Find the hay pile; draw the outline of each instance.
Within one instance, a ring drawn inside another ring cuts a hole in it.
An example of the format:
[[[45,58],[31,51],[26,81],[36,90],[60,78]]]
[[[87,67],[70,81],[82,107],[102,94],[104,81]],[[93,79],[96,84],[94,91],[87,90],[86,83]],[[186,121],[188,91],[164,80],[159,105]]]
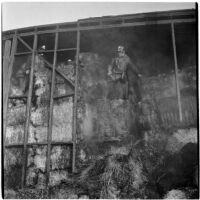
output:
[[[71,183],[76,188],[77,194],[85,194],[92,198],[117,199],[115,198],[138,199],[160,199],[168,196],[168,192],[174,189],[178,189],[187,192],[186,198],[198,198],[198,191],[197,186],[193,183],[195,170],[186,170],[191,169],[196,165],[197,160],[195,150],[195,144],[186,146],[179,152],[173,154],[165,149],[164,140],[166,139],[156,136],[151,141],[142,146],[142,141],[134,144],[130,149],[126,148],[125,152],[122,147],[117,150],[119,151],[109,151],[108,153],[88,162],[80,171],[80,175]],[[153,134],[162,135],[161,134],[155,133]]]
[[[159,196],[155,193],[149,194],[147,187],[149,184],[148,173],[145,172],[145,166],[141,159],[141,155],[136,151],[132,149],[128,154],[124,154],[124,152],[116,154],[107,155],[89,164],[89,167],[82,171],[76,183],[78,189],[82,188],[82,190],[88,194],[90,198],[107,198],[111,199],[120,198],[155,198]]]
[[[5,142],[8,144],[19,143],[23,143],[23,139],[24,129],[26,118],[25,116],[26,112],[26,101],[23,99],[20,100],[16,99],[12,99],[14,100],[9,100],[8,109],[7,120],[6,137]]]

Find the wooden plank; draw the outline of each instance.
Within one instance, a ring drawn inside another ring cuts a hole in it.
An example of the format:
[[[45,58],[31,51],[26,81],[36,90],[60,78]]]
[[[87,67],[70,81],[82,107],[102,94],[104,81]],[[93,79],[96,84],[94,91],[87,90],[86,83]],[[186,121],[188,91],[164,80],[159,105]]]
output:
[[[21,55],[28,55],[32,53],[33,52],[22,52],[20,53],[15,53],[16,56]]]
[[[76,51],[76,48],[66,48],[62,49],[60,49],[56,50],[60,52],[61,51]]]
[[[14,143],[13,144],[9,144],[5,145],[5,148],[19,148],[24,146],[24,144]],[[73,142],[71,141],[67,142],[51,142],[51,145],[73,145]],[[41,146],[49,144],[46,142],[40,142],[38,143],[27,143],[27,146],[30,146],[28,147],[33,146]]]
[[[80,30],[78,30],[77,33],[77,48],[76,57],[75,80],[75,86],[74,97],[73,114],[73,145],[72,162],[72,171],[73,173],[77,170],[75,168],[76,154],[76,137],[77,131],[76,133],[77,123],[77,100],[78,84],[78,75],[79,59],[80,43]]]
[[[5,82],[6,82],[3,89],[5,92],[3,98],[3,149],[5,153],[4,145],[5,145],[6,132],[7,122],[7,118],[8,100],[9,92],[11,81],[11,77],[13,69],[14,59],[15,59],[14,55],[16,50],[17,44],[17,40],[16,33],[14,37],[13,37],[11,53],[10,52],[9,62],[9,64],[6,60],[3,67],[5,70],[5,68],[9,67],[7,68],[9,69],[4,71],[6,72],[7,71],[7,74],[3,74],[5,75],[3,76],[7,78],[4,78]],[[9,65],[6,67],[7,64]]]
[[[63,49],[57,49],[57,52],[64,51],[74,51],[77,49],[75,48],[65,48]],[[54,50],[42,50],[38,51],[38,53],[43,53],[54,52]]]
[[[27,96],[23,95],[19,95],[21,96],[10,96],[7,98],[12,99],[20,99],[27,98]]]
[[[177,96],[177,100],[179,112],[179,118],[182,123],[183,118],[182,113],[181,99],[180,94],[180,89],[178,77],[178,65],[177,61],[176,46],[175,34],[174,27],[174,23],[172,20],[171,25],[171,31],[172,39],[173,51],[174,59],[175,73],[176,89]]]
[[[74,92],[73,92],[71,93],[70,93],[62,95],[54,96],[54,99],[58,99],[63,98],[74,96]]]
[[[54,52],[54,56],[52,72],[51,86],[50,103],[49,120],[48,126],[49,124],[48,130],[47,143],[48,141],[47,148],[47,165],[46,163],[47,169],[46,184],[47,188],[49,188],[49,184],[50,168],[51,150],[52,136],[52,132],[53,114],[53,105],[54,101],[53,96],[54,96],[55,80],[55,70],[57,59],[57,54],[56,52],[58,44],[58,33],[56,33],[55,40]]]
[[[35,50],[37,46],[37,36],[35,33],[34,37],[34,41],[32,55],[31,67],[30,76],[29,86],[28,95],[27,103],[26,114],[26,119],[24,135],[24,139],[23,144],[24,144],[23,149],[23,159],[22,176],[22,181],[21,185],[23,189],[25,185],[26,173],[27,155],[27,145],[28,141],[29,125],[30,121],[31,105],[32,96],[33,84],[34,69],[35,65]]]

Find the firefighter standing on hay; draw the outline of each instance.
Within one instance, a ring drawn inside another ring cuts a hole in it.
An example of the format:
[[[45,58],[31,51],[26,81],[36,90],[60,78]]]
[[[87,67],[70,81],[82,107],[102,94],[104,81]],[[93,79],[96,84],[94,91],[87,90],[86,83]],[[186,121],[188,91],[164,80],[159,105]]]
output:
[[[132,63],[131,59],[126,55],[125,50],[123,46],[118,46],[117,53],[118,53],[117,57],[113,58],[112,61],[111,65],[109,65],[108,70],[108,75],[111,79],[112,82],[117,83],[121,85],[123,89],[123,97],[124,99],[128,99],[130,97],[134,104],[140,104],[141,98],[139,86],[139,77],[141,77],[141,75],[138,70],[136,66]]]

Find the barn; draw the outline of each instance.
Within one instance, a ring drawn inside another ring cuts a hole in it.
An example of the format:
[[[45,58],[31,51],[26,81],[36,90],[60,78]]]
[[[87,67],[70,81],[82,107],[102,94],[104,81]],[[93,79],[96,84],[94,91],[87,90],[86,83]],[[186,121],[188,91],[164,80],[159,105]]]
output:
[[[187,144],[196,145],[197,141],[197,42],[197,10],[178,10],[137,14],[81,19],[75,22],[37,26],[3,32],[2,36],[3,60],[3,127],[4,187],[16,190],[26,188],[49,189],[68,181],[83,168],[90,160],[99,159],[113,152],[120,152],[124,155],[128,154],[131,145],[135,145],[139,148],[147,148],[149,144],[154,142],[158,149],[162,148],[174,154],[180,151]],[[110,80],[108,76],[108,67],[115,56],[118,46],[123,46],[127,55],[137,67],[141,75],[138,79],[139,85],[138,89],[140,96],[139,107],[134,84],[135,79],[134,75],[129,75],[129,88],[132,93],[124,98],[124,85]],[[190,179],[185,179],[180,185],[185,187]],[[197,161],[197,154],[192,164],[195,168]],[[172,187],[164,187],[163,191],[165,192]],[[177,180],[172,183],[177,186]]]

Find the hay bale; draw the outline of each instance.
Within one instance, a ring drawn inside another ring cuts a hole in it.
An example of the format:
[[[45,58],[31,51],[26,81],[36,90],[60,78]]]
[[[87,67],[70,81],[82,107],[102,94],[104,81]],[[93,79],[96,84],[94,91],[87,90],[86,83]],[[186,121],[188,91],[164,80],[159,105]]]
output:
[[[7,123],[8,125],[13,126],[23,124],[25,123],[26,119],[25,114],[26,116],[26,106],[23,102],[16,100],[15,99],[15,104],[17,105],[13,106],[11,103],[9,103]]]
[[[22,163],[23,149],[21,148],[10,148],[12,149],[7,149],[5,150],[4,165],[4,181],[5,187],[15,189],[19,189],[17,188],[21,187],[22,168]]]
[[[39,171],[38,176],[38,181],[36,186],[34,186],[38,189],[46,189],[46,174],[40,173]]]
[[[35,185],[37,176],[36,169],[35,167],[29,167],[27,171],[26,180],[26,181],[27,186],[34,186]]]
[[[197,143],[197,129],[195,128],[191,128],[189,129],[180,129],[173,133],[173,135],[169,137],[168,142],[166,149],[171,152],[174,153],[180,151],[182,147],[188,143]]]
[[[47,137],[48,127],[46,126],[37,126],[35,127],[31,125],[29,127],[29,132],[28,143],[32,143],[45,142],[47,141]]]
[[[55,171],[51,171],[50,174],[50,178],[49,182],[50,186],[54,186],[59,185],[62,181],[67,180],[68,176],[68,172],[65,170],[57,170]]]
[[[52,149],[51,156],[52,170],[58,170],[65,169],[69,167],[70,167],[71,161],[71,149],[68,145],[67,147],[65,146],[53,146]]]
[[[32,124],[36,126],[47,126],[48,124],[48,109],[49,109],[48,105],[43,105],[39,107],[35,110],[36,109],[32,109],[31,114],[31,115],[30,119]]]
[[[18,125],[14,126],[7,126],[6,131],[6,135],[5,142],[6,144],[10,144],[23,143],[24,129],[24,125]]]
[[[46,180],[45,174],[46,168],[46,146],[43,147],[39,147],[36,146],[29,148],[28,151],[27,165],[28,169],[27,171],[26,182],[28,186],[35,186],[36,188],[43,189],[45,188]]]
[[[89,199],[89,196],[87,195],[82,195],[78,198],[81,199]]]
[[[187,196],[185,192],[181,190],[175,189],[172,190],[168,192],[167,193],[164,197],[164,199],[187,199]]]
[[[53,112],[53,128],[52,126],[53,132],[52,137],[53,141],[71,141],[72,139],[72,131],[73,107],[73,103],[72,98],[68,98],[67,100],[65,99],[57,104],[54,105]]]
[[[12,83],[10,90],[10,96],[19,96],[23,95],[23,93],[22,89],[18,87],[13,84]]]
[[[33,166],[34,164],[34,158],[35,152],[35,148],[31,148],[33,147],[29,148],[28,147],[28,151],[27,155],[28,153],[27,158],[27,167]]]
[[[17,195],[16,191],[9,189],[5,189],[4,192],[4,198],[7,199],[16,199]]]
[[[45,172],[46,168],[46,151],[47,147],[45,146],[43,147],[38,147],[36,150],[36,154],[34,158],[34,165],[35,165],[37,169],[39,169],[44,172]]]
[[[19,148],[10,148],[12,149],[7,149],[5,150],[4,163],[4,167],[7,171],[9,168],[9,166],[13,165],[22,164],[22,150],[21,148],[17,149]]]

